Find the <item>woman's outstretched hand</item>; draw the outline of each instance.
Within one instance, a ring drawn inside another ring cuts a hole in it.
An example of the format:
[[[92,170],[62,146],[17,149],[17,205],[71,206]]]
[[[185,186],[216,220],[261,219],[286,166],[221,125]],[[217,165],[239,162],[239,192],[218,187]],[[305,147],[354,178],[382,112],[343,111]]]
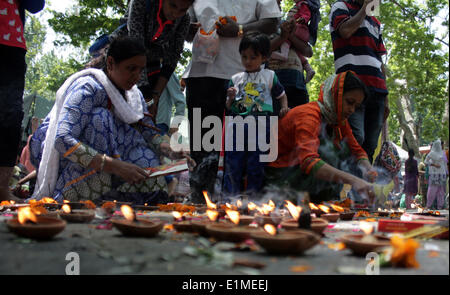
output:
[[[164,142],[160,144],[160,150],[162,154],[172,160],[174,160],[186,158],[189,169],[191,172],[196,166],[196,162],[189,156],[188,152],[181,150],[177,152],[172,150],[169,144]]]
[[[132,184],[140,183],[148,178],[148,174],[146,170],[134,164],[119,160],[107,157],[105,162],[104,171],[118,176],[127,182],[127,183]]]
[[[352,184],[352,188],[365,199],[369,201],[369,204],[372,204],[374,200],[375,196],[373,185],[362,179],[354,177],[356,178]]]

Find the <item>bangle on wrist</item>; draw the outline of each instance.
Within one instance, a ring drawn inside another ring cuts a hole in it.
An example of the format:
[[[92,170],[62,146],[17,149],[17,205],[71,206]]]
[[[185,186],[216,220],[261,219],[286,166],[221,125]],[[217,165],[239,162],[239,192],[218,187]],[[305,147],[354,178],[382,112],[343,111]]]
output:
[[[106,154],[103,154],[101,163],[100,167],[100,171],[103,171],[104,169],[104,167],[106,159]]]

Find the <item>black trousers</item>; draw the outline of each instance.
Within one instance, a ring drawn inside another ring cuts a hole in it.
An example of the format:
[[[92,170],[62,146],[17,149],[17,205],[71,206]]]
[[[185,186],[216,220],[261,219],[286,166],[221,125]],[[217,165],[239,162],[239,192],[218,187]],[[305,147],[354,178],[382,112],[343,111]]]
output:
[[[205,117],[210,116],[217,116],[223,124],[223,116],[225,108],[226,92],[228,86],[229,80],[209,77],[200,77],[198,78],[190,78],[186,79],[186,99],[188,110],[188,116],[190,128],[189,132],[191,156],[197,163],[194,171],[190,172],[190,182],[192,201],[195,203],[204,203],[205,201],[202,192],[205,189],[210,195],[214,194],[214,186],[217,174],[219,154],[219,151],[205,151],[202,145],[198,140],[202,140],[205,133],[212,129],[203,129],[198,126],[194,126],[194,120],[202,122]],[[200,118],[194,118],[194,108],[201,109],[201,114]],[[194,138],[194,128],[196,128],[195,132],[200,132],[201,138]],[[201,146],[199,151],[194,150],[194,146]]]
[[[301,90],[295,87],[291,86],[286,86],[288,87],[284,87],[288,100],[288,107],[291,109],[296,107],[297,106],[308,103],[309,102],[309,98],[308,94],[305,90]],[[273,102],[274,115],[279,115],[279,112],[281,108],[281,105],[279,99],[274,99]]]
[[[23,96],[25,81],[25,76],[26,68],[25,57],[26,51],[21,48],[13,47],[4,45],[0,45],[0,55],[2,58],[2,63],[0,67],[0,167],[14,167],[17,161],[21,136],[21,126],[24,114],[23,111]]]

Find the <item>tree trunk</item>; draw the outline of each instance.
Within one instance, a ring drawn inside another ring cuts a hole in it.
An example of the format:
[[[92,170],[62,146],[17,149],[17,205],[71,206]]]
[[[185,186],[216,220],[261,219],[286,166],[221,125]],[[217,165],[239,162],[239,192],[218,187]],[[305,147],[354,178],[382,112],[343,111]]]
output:
[[[416,125],[414,118],[412,114],[412,110],[409,95],[406,93],[401,95],[395,100],[397,107],[400,126],[403,132],[403,136],[402,147],[406,150],[413,149],[416,155],[419,155],[418,137]]]

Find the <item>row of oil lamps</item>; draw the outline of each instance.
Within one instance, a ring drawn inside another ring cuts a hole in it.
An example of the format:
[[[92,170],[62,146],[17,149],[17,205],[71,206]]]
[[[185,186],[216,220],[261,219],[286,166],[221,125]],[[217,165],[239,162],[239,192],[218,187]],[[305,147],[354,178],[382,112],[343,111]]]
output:
[[[245,210],[242,210],[242,203],[239,199],[235,207],[226,203],[226,210],[220,209],[211,201],[206,192],[204,193],[207,208],[206,217],[188,219],[186,215],[176,211],[172,212],[175,220],[171,226],[179,232],[195,232],[201,235],[212,237],[219,241],[242,242],[251,238],[269,253],[282,254],[300,254],[318,244],[323,231],[328,225],[328,221],[333,222],[346,214],[354,214],[339,206],[330,205],[335,212],[331,212],[330,208],[324,205],[317,205],[310,203],[310,211],[321,218],[311,217],[309,212],[304,213],[301,206],[297,206],[286,199],[285,206],[292,218],[287,219],[273,213],[276,207],[272,201],[260,206],[250,202]],[[10,230],[20,236],[38,239],[48,239],[63,231],[67,222],[90,222],[95,216],[95,210],[72,210],[68,204],[63,204],[59,216],[63,219],[35,215],[30,207],[19,208],[17,219],[8,220],[7,224]],[[154,237],[163,229],[164,225],[163,221],[137,218],[133,209],[127,205],[121,205],[121,212],[125,218],[111,218],[112,223],[124,236]],[[372,251],[376,248],[389,245],[389,239],[376,235],[372,235],[373,226],[368,223],[361,222],[361,228],[365,234],[343,236],[341,240],[356,254],[363,254]],[[307,222],[302,225],[301,220],[306,218]],[[221,214],[224,218],[220,219]]]

